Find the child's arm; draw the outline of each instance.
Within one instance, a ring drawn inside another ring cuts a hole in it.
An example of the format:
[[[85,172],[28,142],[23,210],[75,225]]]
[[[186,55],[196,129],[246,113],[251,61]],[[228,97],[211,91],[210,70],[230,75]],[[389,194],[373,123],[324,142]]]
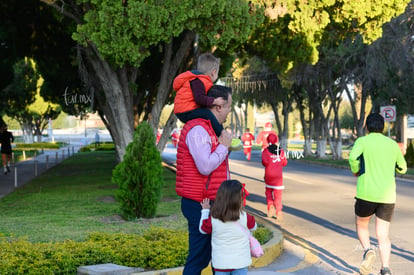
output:
[[[200,79],[197,78],[191,81],[190,80],[190,84],[195,102],[199,105],[203,107],[211,107],[214,105],[223,105],[225,101],[224,100],[223,98],[215,98],[207,96],[207,92],[204,85]]]
[[[283,149],[281,149],[281,155],[282,165],[283,167],[287,165],[288,162],[287,159],[286,155]]]
[[[265,149],[262,153],[262,165],[265,167],[267,167],[268,163],[267,149]]]
[[[208,198],[206,198],[200,203],[202,207],[201,214],[201,216],[199,224],[199,230],[201,234],[211,234],[212,231],[211,218],[209,214],[210,212],[210,202]]]
[[[251,214],[246,213],[247,217],[247,228],[251,231],[255,231],[257,228],[257,224],[256,224],[254,216],[250,215]]]

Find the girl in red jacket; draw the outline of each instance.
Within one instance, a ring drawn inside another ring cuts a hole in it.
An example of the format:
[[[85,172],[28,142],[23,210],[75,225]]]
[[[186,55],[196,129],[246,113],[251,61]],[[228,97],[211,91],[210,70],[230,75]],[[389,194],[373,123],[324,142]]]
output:
[[[277,135],[271,134],[266,138],[269,145],[262,153],[262,163],[265,168],[265,192],[267,204],[268,213],[268,217],[276,216],[277,219],[282,220],[282,190],[284,189],[283,180],[283,168],[287,163],[287,159],[283,150],[284,149],[279,148]]]

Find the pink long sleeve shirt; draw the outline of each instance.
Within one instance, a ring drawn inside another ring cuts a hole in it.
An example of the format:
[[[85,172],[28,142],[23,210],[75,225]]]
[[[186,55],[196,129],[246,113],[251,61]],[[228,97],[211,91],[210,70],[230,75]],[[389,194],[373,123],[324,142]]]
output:
[[[197,168],[202,175],[209,175],[213,171],[224,161],[225,161],[228,154],[228,148],[221,144],[218,145],[215,151],[211,152],[212,144],[211,138],[206,130],[201,126],[194,126],[188,133],[186,139],[186,143],[197,167]],[[227,171],[227,177],[229,180],[229,171]]]

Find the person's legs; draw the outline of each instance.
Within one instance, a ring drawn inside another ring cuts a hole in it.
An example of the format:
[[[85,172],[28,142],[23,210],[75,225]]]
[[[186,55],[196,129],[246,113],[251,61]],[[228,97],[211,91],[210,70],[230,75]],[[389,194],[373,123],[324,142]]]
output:
[[[183,271],[183,275],[195,275],[200,274],[203,269],[208,266],[211,259],[211,234],[201,234],[199,231],[199,223],[201,215],[201,207],[200,203],[195,201],[184,198],[182,198],[181,203],[181,209],[183,214],[188,221],[189,241],[189,251],[185,266]]]
[[[358,238],[364,250],[363,259],[362,263],[361,263],[359,272],[363,275],[370,274],[376,257],[375,252],[371,247],[370,243],[369,224],[370,220],[372,216],[375,212],[378,205],[377,203],[367,201],[363,200],[357,198],[355,203],[356,227]]]
[[[370,246],[369,223],[371,216],[367,217],[362,217],[356,216],[356,222],[357,234],[360,242],[364,250],[363,259],[359,270],[360,274],[365,275],[370,274],[376,257],[375,252]]]
[[[283,190],[281,189],[275,189],[274,191],[275,201],[274,201],[276,212],[276,217],[281,220],[283,216],[282,213],[282,207],[283,209],[282,202],[282,194]]]
[[[10,172],[11,160],[11,153],[7,154],[7,171]]]
[[[381,274],[391,274],[389,269],[389,265],[391,250],[391,242],[389,238],[389,232],[390,224],[394,212],[395,204],[393,203],[391,204],[379,204],[376,213],[376,233],[378,241],[379,247],[380,255],[382,266]]]
[[[275,213],[274,202],[273,191],[274,189],[265,187],[265,194],[267,203],[267,207],[268,213],[267,215],[268,217],[272,217]]]
[[[364,251],[370,248],[370,240],[369,227],[369,223],[371,216],[367,217],[362,217],[356,216],[356,227],[358,238],[364,250]]]
[[[7,154],[3,153],[1,154],[2,156],[2,161],[4,170],[4,174],[7,174],[7,157],[6,159]]]
[[[230,274],[233,275],[244,275],[248,274],[248,268],[247,267],[243,268],[237,269],[231,272]]]
[[[248,148],[247,151],[247,160],[250,161],[251,157],[251,152],[252,148]]]
[[[378,241],[379,246],[380,256],[382,264],[382,267],[389,267],[389,262],[391,251],[391,242],[389,238],[389,232],[390,222],[389,222],[377,217],[376,220],[376,233]]]

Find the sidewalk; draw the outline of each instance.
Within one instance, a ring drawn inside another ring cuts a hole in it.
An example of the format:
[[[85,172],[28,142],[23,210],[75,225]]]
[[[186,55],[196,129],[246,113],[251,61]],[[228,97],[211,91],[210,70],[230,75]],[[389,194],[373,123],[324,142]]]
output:
[[[52,150],[46,150],[38,155],[19,162],[11,166],[11,171],[5,175],[4,175],[2,166],[1,168],[0,181],[0,198],[5,196],[27,183],[39,175],[61,162],[65,159],[71,156],[79,151],[80,145],[69,145],[60,149]]]

